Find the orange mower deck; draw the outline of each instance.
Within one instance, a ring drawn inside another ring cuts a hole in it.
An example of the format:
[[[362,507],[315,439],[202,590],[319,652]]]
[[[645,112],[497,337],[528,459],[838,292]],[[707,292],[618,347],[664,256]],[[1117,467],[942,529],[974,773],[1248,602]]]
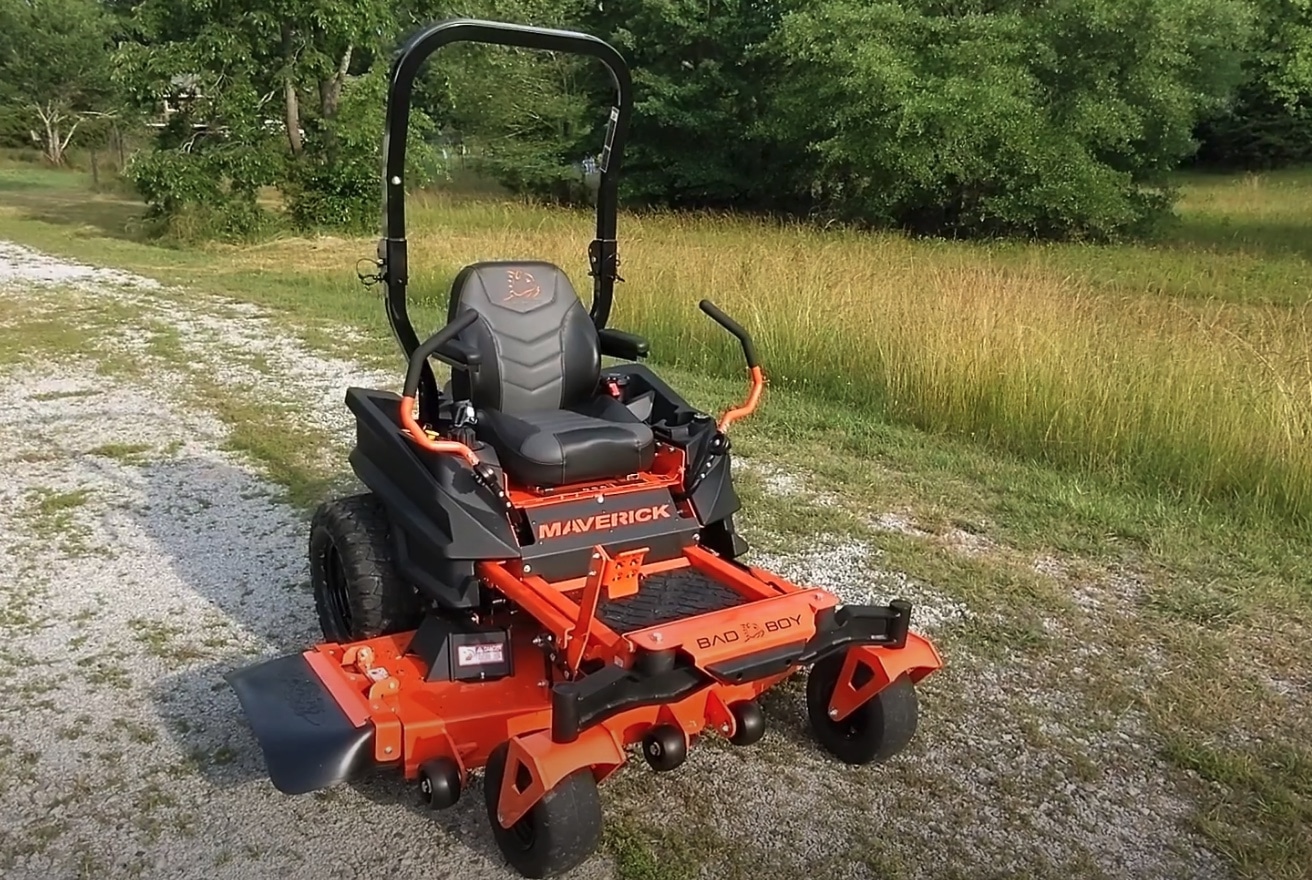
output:
[[[406,779],[418,779],[426,766],[449,761],[462,788],[498,744],[509,743],[509,768],[501,790],[498,814],[504,827],[512,826],[564,777],[589,767],[599,782],[625,762],[628,749],[658,727],[677,732],[685,749],[707,729],[739,744],[754,740],[760,723],[749,707],[759,695],[796,671],[817,635],[817,622],[840,607],[836,596],[822,589],[806,589],[765,572],[738,569],[701,547],[688,547],[681,559],[643,567],[640,550],[614,560],[598,545],[596,574],[580,584],[553,585],[512,575],[505,566],[487,565],[483,575],[523,608],[536,608],[531,617],[522,610],[507,613],[510,667],[518,673],[490,680],[428,681],[430,667],[411,649],[418,632],[404,632],[347,644],[325,643],[301,654],[314,679],[359,737],[351,757],[356,769],[367,764],[395,765]],[[639,580],[682,569],[693,570],[739,594],[741,604],[626,632],[611,629],[597,616],[599,601],[636,597]],[[860,646],[846,652],[843,673],[827,710],[838,722],[902,676],[915,683],[942,665],[936,649],[920,636],[894,628],[889,645]],[[684,655],[692,662],[667,678],[665,690],[638,698],[633,706],[592,713],[587,726],[580,724],[573,690],[557,688],[585,663],[629,670],[638,657]],[[568,658],[564,676],[543,662],[543,647],[552,644]],[[308,778],[274,780],[288,792],[319,787]]]

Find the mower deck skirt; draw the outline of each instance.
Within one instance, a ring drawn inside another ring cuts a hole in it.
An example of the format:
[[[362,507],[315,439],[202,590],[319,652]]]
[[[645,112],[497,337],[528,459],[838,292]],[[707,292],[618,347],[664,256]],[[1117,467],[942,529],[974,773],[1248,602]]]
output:
[[[228,673],[225,677],[237,696],[265,758],[268,773],[275,787],[286,794],[304,794],[345,781],[373,761],[374,725],[366,720],[357,727],[344,712],[301,653],[280,657]]]

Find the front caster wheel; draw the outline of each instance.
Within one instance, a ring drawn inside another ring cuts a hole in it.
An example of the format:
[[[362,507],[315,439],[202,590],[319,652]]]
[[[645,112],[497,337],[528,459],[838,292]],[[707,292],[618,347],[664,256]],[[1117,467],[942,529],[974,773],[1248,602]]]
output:
[[[757,702],[748,700],[738,702],[729,707],[735,719],[736,730],[730,741],[733,745],[744,746],[755,744],[765,735],[765,721],[764,714]]]
[[[687,756],[687,742],[681,730],[671,725],[660,725],[650,731],[642,740],[642,746],[644,757],[652,769],[663,772],[675,769],[683,763]]]
[[[431,809],[438,810],[449,808],[457,802],[461,793],[460,771],[455,762],[448,758],[439,758],[423,763],[419,769],[419,784],[421,800]]]
[[[809,720],[814,736],[824,749],[843,762],[856,765],[885,761],[901,751],[911,741],[917,726],[918,702],[914,684],[903,674],[841,721],[830,718],[828,708],[844,664],[844,655],[838,654],[816,663],[808,677],[806,695]]]
[[[486,764],[484,786],[487,810],[494,838],[506,861],[521,875],[531,878],[546,878],[568,871],[585,861],[595,850],[600,842],[603,818],[597,785],[590,768],[580,769],[557,784],[514,825],[505,829],[497,819],[497,810],[509,746],[503,743],[493,751]]]

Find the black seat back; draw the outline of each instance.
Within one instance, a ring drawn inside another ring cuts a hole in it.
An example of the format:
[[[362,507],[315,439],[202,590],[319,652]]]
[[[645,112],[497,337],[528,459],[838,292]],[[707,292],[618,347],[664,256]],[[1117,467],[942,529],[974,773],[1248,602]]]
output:
[[[481,317],[461,334],[460,340],[480,352],[481,365],[469,374],[455,370],[451,388],[457,399],[470,399],[477,409],[495,409],[510,415],[541,410],[564,409],[583,402],[595,395],[600,373],[599,343],[596,328],[565,273],[548,262],[481,262],[464,268],[453,282],[448,319],[472,308]]]

